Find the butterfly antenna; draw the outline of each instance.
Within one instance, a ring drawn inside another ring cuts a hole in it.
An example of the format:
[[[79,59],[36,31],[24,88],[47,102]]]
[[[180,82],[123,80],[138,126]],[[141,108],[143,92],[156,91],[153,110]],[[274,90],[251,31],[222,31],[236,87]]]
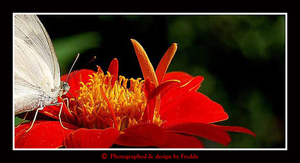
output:
[[[78,53],[75,59],[75,60],[72,65],[66,78],[66,82],[67,81],[69,80],[69,76],[74,66],[80,55],[80,53]]]
[[[66,79],[66,81],[67,83],[69,79],[70,79],[75,75],[82,69],[88,65],[96,59],[96,56],[94,56],[91,60],[80,69],[76,70],[76,72],[72,74],[72,77],[71,75],[68,79],[68,77],[70,73],[68,75]]]

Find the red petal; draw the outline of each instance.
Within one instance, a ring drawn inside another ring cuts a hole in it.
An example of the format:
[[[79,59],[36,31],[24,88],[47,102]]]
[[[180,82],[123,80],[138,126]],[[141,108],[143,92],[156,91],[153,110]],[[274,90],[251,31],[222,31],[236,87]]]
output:
[[[152,99],[154,96],[154,94],[152,93],[155,89],[156,88],[155,84],[151,82],[149,78],[147,78],[146,80],[145,78],[144,91],[146,96],[148,100]]]
[[[151,119],[153,118],[153,114],[156,102],[156,101],[157,100],[152,97],[151,96],[152,96],[153,93],[152,93],[155,88],[155,85],[151,82],[149,78],[148,77],[145,81],[144,87],[144,91],[146,96],[148,100],[146,108],[144,112],[143,118],[143,122],[147,122]],[[149,98],[151,97],[152,98],[151,99]]]
[[[149,78],[151,82],[156,85],[157,87],[158,83],[157,79],[156,74],[152,65],[144,49],[143,48],[136,40],[132,39],[131,40],[131,41],[135,50],[135,52],[137,56],[139,62],[143,75],[144,79],[145,79]]]
[[[118,76],[118,72],[119,68],[118,61],[115,57],[111,62],[109,66],[108,71],[109,71],[111,75]]]
[[[58,98],[58,102],[63,102],[63,104],[61,116],[62,121],[67,122],[73,124],[75,123],[75,118],[71,113],[67,107],[65,103],[65,101],[64,101],[60,98]],[[46,107],[41,111],[39,112],[41,113],[57,120],[59,120],[59,114],[61,106],[62,105],[57,105],[59,106],[50,106]]]
[[[162,81],[168,68],[171,61],[174,56],[177,49],[177,44],[175,43],[173,43],[164,55],[160,61],[158,66],[157,67],[156,71],[157,79],[159,84],[163,82]]]
[[[216,127],[220,128],[222,130],[226,131],[237,132],[249,134],[256,137],[256,134],[254,133],[250,130],[249,129],[237,126],[225,126],[213,125]]]
[[[165,103],[170,102],[179,98],[183,95],[188,92],[194,92],[200,87],[201,83],[204,79],[204,78],[200,76],[196,76],[187,82],[183,85],[181,83],[179,84],[173,84],[173,90],[172,88],[167,92],[164,94],[163,98],[164,98],[163,100]],[[169,80],[167,81],[171,81],[173,80]]]
[[[166,91],[172,87],[172,85],[176,84],[180,81],[176,80],[170,80],[165,82],[161,84],[157,87],[152,83],[151,82],[149,78],[147,78],[145,82],[144,91],[148,101],[147,104],[146,108],[144,112],[143,118],[143,122],[148,122],[148,121],[153,119],[154,112],[154,108],[160,108],[160,95],[162,96]]]
[[[194,77],[184,72],[179,71],[176,71],[172,72],[166,73],[164,77],[162,82],[169,80],[175,79],[180,80],[180,84],[183,85],[185,84],[193,78],[194,78]]]
[[[146,146],[157,146],[157,147],[165,145],[167,141],[167,136],[165,131],[160,127],[154,124],[150,123],[145,123],[143,124],[138,124],[130,127],[124,130],[124,133],[120,135],[118,139],[115,143],[115,144],[125,146],[145,147]]]
[[[115,82],[118,78],[119,66],[118,61],[115,57],[111,62],[109,66],[108,70],[113,77],[112,78],[111,84],[114,85]]]
[[[81,128],[68,135],[65,139],[64,143],[66,148],[107,148],[111,147],[118,137],[120,132],[117,129],[113,128],[108,128],[103,130],[99,129],[89,129]]]
[[[69,93],[65,94],[68,96],[66,97],[72,98],[72,96],[68,94],[71,93],[75,98],[78,95],[77,90],[79,90],[80,86],[80,82],[86,83],[89,82],[90,77],[88,76],[91,75],[96,72],[92,71],[94,70],[85,69],[80,70],[78,71],[80,72],[74,71],[70,73],[68,83],[70,87]],[[61,81],[66,81],[67,74],[61,77]],[[73,74],[76,73],[75,75]]]
[[[166,104],[163,103],[164,101],[161,102],[161,108],[160,113],[162,120],[170,121],[185,122],[193,122],[210,123],[222,121],[228,119],[228,116],[221,105],[211,100],[206,96],[200,93],[196,92],[189,92],[182,96],[176,100],[173,100],[173,101]]]
[[[195,136],[191,136],[185,135],[169,132],[167,132],[167,134],[168,140],[166,144],[162,146],[159,147],[162,148],[203,148],[204,146],[202,142],[197,138]]]
[[[157,87],[154,89],[153,90],[150,95],[147,96],[147,99],[150,100],[154,97],[159,95],[159,93],[162,97],[173,85],[178,84],[181,82],[178,80],[169,80],[167,81],[166,81],[162,83]]]
[[[74,131],[77,127],[68,123],[63,123],[64,126],[68,128],[69,129],[64,129],[58,121],[36,121],[33,126],[33,127],[30,131],[26,132],[26,130],[30,127],[31,123],[25,123],[20,126],[15,128],[15,147],[18,148],[57,148],[63,146],[63,141],[66,136],[70,133]]]
[[[162,128],[163,126],[167,131],[171,131],[177,133],[181,133],[199,136],[216,142],[221,144],[227,146],[231,140],[230,136],[224,131],[219,128],[212,125],[213,124],[195,123],[179,123],[181,124],[176,124],[168,125],[162,124]]]

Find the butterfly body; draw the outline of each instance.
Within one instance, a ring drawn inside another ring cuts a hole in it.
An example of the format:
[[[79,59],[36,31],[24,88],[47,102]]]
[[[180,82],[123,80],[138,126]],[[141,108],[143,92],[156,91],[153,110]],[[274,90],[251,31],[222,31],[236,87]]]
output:
[[[14,72],[14,92],[15,114],[17,114],[34,110],[39,107],[42,109],[43,107],[57,104],[57,98],[67,93],[69,87],[67,83],[60,81],[60,69],[54,48],[50,38],[42,23],[40,21],[36,15],[15,15],[14,18],[15,23],[14,27],[15,31],[14,42],[15,67]]]

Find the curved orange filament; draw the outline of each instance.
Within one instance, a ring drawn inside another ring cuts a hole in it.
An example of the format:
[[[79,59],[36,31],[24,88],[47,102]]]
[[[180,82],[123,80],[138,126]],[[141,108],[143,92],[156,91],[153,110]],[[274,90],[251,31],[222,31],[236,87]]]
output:
[[[118,126],[118,124],[116,118],[115,113],[111,104],[105,94],[102,87],[100,87],[101,94],[104,99],[106,102],[110,111],[112,117],[114,122],[114,128],[117,128]]]

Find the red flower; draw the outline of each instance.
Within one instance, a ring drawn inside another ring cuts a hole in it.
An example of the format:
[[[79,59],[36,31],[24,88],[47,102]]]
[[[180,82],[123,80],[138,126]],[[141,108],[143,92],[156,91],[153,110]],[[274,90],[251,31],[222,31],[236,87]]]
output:
[[[68,82],[71,88],[70,92],[73,96],[67,94],[70,104],[69,109],[64,105],[61,117],[64,125],[67,129],[62,128],[58,120],[59,107],[55,106],[46,107],[41,113],[49,117],[53,118],[53,120],[45,120],[41,119],[37,120],[30,131],[26,132],[31,123],[25,123],[20,126],[15,128],[15,147],[19,148],[23,147],[28,148],[32,147],[39,148],[55,148],[63,146],[67,148],[107,148],[112,146],[113,144],[125,146],[143,147],[148,146],[175,148],[199,148],[203,147],[202,142],[196,137],[201,137],[214,141],[223,145],[228,145],[231,139],[227,132],[228,131],[247,133],[255,136],[255,134],[246,128],[231,126],[221,126],[212,123],[227,120],[228,116],[221,105],[211,100],[206,96],[198,92],[196,92],[200,86],[204,78],[200,76],[195,77],[183,72],[174,72],[166,73],[168,67],[177,49],[177,44],[173,44],[164,55],[155,72],[142,46],[136,40],[131,40],[133,44],[145,80],[141,80],[141,78],[129,80],[118,74],[118,60],[115,59],[111,62],[106,75],[99,66],[97,72],[88,69],[81,70],[72,78]],[[60,80],[65,80],[67,75],[63,75]],[[63,101],[59,97],[58,101]],[[128,83],[131,87],[127,88]]]

